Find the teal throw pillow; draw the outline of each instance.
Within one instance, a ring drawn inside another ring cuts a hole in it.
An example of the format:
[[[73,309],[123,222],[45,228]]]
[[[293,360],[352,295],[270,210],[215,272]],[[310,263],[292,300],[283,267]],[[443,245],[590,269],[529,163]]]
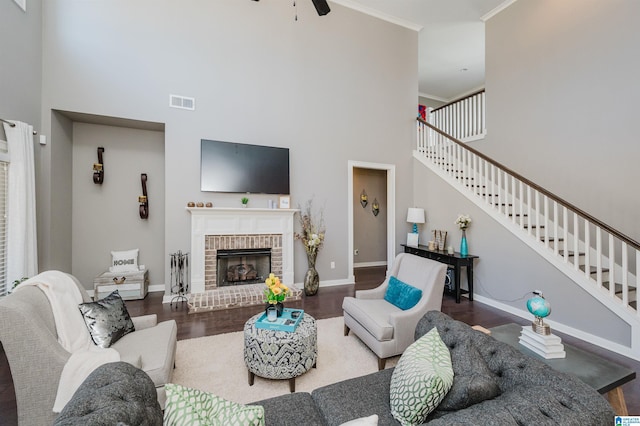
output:
[[[403,310],[407,310],[415,306],[420,300],[422,296],[422,290],[414,287],[401,281],[394,276],[390,276],[389,283],[384,298],[388,302]]]
[[[264,408],[260,406],[245,405],[229,401],[209,393],[175,384],[165,384],[166,400],[163,426],[265,426]]]
[[[453,385],[454,374],[449,350],[441,339],[436,328],[434,328],[411,345],[402,355],[392,375],[390,387],[390,403],[392,416],[404,426],[420,424],[425,422],[429,414],[439,405]]]

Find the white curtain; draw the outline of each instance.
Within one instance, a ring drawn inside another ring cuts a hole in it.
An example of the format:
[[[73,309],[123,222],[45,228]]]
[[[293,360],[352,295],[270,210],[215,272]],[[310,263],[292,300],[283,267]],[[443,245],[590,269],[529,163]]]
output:
[[[10,161],[8,179],[8,189],[7,254],[7,281],[10,288],[14,280],[18,280],[24,277],[32,277],[38,274],[36,223],[35,184],[35,172],[33,134],[33,126],[14,120],[14,128],[5,123],[4,128],[7,139]]]

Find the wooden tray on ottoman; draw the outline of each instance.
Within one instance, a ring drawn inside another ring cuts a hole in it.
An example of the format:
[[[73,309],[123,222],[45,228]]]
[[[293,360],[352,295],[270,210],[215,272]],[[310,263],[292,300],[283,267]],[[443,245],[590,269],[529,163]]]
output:
[[[148,269],[138,271],[113,273],[108,271],[94,278],[94,299],[97,300],[105,297],[115,290],[119,290],[118,291],[123,300],[133,300],[145,298],[148,292],[149,279],[148,278]]]

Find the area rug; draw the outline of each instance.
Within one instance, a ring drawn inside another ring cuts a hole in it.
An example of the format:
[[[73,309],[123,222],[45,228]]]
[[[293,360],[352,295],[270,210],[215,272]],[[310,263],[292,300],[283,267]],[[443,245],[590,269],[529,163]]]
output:
[[[171,382],[206,391],[235,402],[247,403],[289,393],[289,380],[271,380],[255,376],[254,386],[248,386],[248,375],[243,356],[243,332],[235,332],[225,334],[178,341],[176,357],[176,365]],[[347,336],[343,335],[343,317],[317,320],[318,334],[318,350],[317,367],[297,378],[295,385],[296,391],[310,392],[314,389],[343,380],[368,374],[377,371],[377,356],[352,333]],[[396,365],[399,356],[387,360],[386,369]]]

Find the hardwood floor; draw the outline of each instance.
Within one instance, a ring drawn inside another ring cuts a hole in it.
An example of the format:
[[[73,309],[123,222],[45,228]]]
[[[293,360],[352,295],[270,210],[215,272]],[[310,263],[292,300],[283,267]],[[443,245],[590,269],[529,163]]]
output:
[[[159,321],[175,319],[178,326],[178,336],[179,340],[238,331],[242,330],[246,319],[260,311],[261,307],[251,307],[189,315],[185,303],[173,307],[162,303],[162,293],[151,293],[143,300],[126,302],[129,313],[133,316],[157,313]],[[297,302],[287,303],[288,306],[304,309],[317,319],[329,318],[342,315],[342,301],[345,296],[352,296],[356,289],[366,289],[376,287],[384,280],[385,267],[357,268],[355,272],[356,284],[352,285],[321,288],[317,296],[304,298]],[[442,308],[443,312],[458,320],[471,325],[479,324],[488,328],[511,322],[525,325],[528,321],[477,302],[469,302],[465,297],[460,304],[456,304],[453,297],[444,296]],[[0,426],[17,424],[15,397],[10,371],[4,351],[0,349]],[[632,369],[640,374],[640,363],[614,353],[557,332],[565,342],[594,353]],[[640,380],[635,380],[623,386],[626,401],[630,415],[640,415]]]

